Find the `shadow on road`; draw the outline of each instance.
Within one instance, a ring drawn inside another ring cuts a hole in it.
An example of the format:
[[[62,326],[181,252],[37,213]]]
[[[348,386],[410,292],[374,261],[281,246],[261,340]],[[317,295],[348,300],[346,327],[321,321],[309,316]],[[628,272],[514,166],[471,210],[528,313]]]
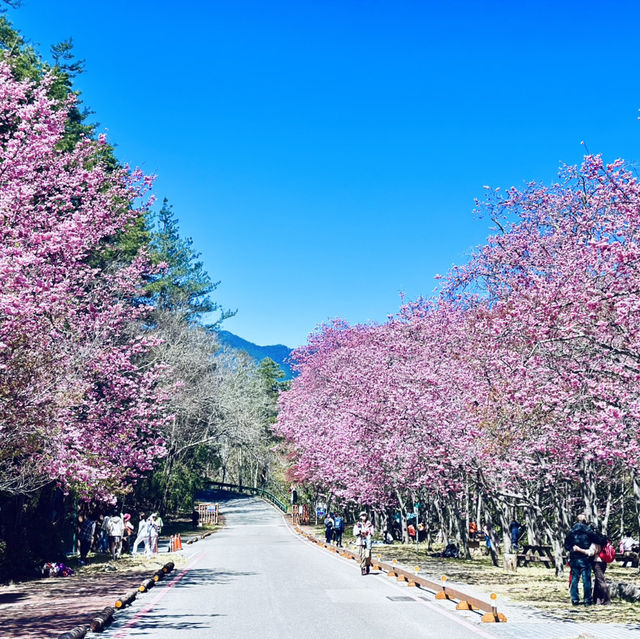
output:
[[[136,623],[136,630],[147,630],[156,631],[160,628],[163,630],[195,630],[199,629],[203,630],[211,628],[209,620],[216,617],[226,616],[214,613],[192,614],[183,613],[175,614],[168,614],[156,613],[151,616],[144,617]]]
[[[216,570],[201,568],[194,568],[189,571],[185,578],[175,585],[179,588],[188,588],[201,585],[222,584],[227,584],[236,579],[243,577],[255,576],[258,573],[247,571],[239,571],[220,569],[222,570]]]

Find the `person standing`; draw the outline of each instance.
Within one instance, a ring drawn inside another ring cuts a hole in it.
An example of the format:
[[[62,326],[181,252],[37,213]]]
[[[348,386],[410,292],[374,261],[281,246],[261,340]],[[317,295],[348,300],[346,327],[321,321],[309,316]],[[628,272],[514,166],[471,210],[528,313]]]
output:
[[[605,574],[607,567],[607,562],[609,559],[603,556],[604,549],[608,542],[607,537],[603,537],[601,546],[597,546],[597,552],[594,552],[593,561],[594,579],[593,600],[596,605],[611,605],[609,586],[606,580]],[[615,551],[612,549],[613,557],[615,559]]]
[[[326,543],[331,543],[333,537],[334,521],[332,513],[328,513],[324,520],[325,534]]]
[[[163,519],[159,513],[156,513],[155,517],[156,517],[155,523],[156,523],[158,533],[158,537],[161,533],[162,529],[164,525]]]
[[[117,514],[105,519],[106,525],[106,530],[109,541],[109,547],[113,560],[116,560],[120,558],[122,550],[122,540],[125,527],[123,517]]]
[[[359,521],[354,525],[353,532],[359,552],[361,574],[366,576],[370,571],[372,544],[373,540],[374,528],[368,517],[367,513],[364,511],[359,514]]]
[[[564,544],[564,549],[570,551],[569,562],[571,569],[570,594],[573,606],[580,605],[579,584],[581,580],[583,584],[584,605],[592,605],[592,583],[591,579],[592,567],[592,559],[587,552],[593,543],[597,541],[595,531],[587,523],[587,518],[586,514],[579,514],[576,522],[567,535]]]
[[[99,536],[98,551],[102,553],[107,553],[109,548],[108,543],[108,534],[107,532],[109,516],[101,515],[99,521],[100,529]]]
[[[333,538],[335,542],[337,547],[342,547],[342,541],[344,529],[344,518],[339,514],[334,517]]]
[[[600,605],[610,605],[611,603],[609,590],[605,575],[607,564],[601,555],[604,547],[608,541],[605,536],[600,536],[600,538],[592,542],[588,549],[584,549],[576,545],[574,548],[575,552],[582,554],[591,559],[594,576],[593,595],[593,603]]]
[[[498,566],[497,551],[496,546],[492,538],[492,529],[491,525],[488,521],[483,528],[483,532],[485,540],[487,551],[491,558],[493,565],[497,567]]]
[[[149,556],[158,552],[158,533],[157,516],[154,512],[147,521],[147,546],[145,550],[145,555]]]
[[[80,527],[78,535],[78,538],[80,550],[80,565],[86,565],[87,557],[92,545],[96,524],[95,520],[87,515],[80,522]]]
[[[518,550],[521,525],[514,517],[511,522],[509,527],[511,538],[511,544],[513,553],[518,551]]]
[[[125,513],[123,518],[124,522],[124,532],[123,537],[122,552],[125,554],[130,554],[132,549],[132,541],[134,529],[133,525],[131,522],[131,516],[129,513]]]

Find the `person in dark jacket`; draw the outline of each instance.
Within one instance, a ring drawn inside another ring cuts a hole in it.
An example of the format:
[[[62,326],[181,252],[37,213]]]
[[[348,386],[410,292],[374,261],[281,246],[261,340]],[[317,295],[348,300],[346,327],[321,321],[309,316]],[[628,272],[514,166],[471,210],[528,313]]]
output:
[[[586,515],[581,514],[577,516],[577,521],[566,536],[564,544],[565,550],[569,551],[569,563],[571,570],[570,595],[573,605],[580,605],[579,583],[582,579],[584,595],[584,605],[592,605],[592,584],[591,580],[592,568],[592,562],[591,557],[581,551],[589,549],[592,543],[597,542],[596,533],[593,528],[588,525]]]
[[[509,526],[510,533],[511,539],[512,552],[518,552],[519,544],[520,531],[522,526],[514,517]]]

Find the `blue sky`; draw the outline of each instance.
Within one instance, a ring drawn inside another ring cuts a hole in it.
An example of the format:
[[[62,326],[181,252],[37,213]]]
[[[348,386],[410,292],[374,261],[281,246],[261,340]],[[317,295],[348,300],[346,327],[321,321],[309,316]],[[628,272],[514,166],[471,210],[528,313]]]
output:
[[[553,181],[560,163],[579,163],[585,140],[590,151],[639,163],[640,155],[640,88],[637,27],[640,22],[640,2],[561,2],[425,2],[394,0],[212,2],[23,0],[22,9],[8,11],[10,20],[45,54],[53,43],[73,36],[77,56],[88,61],[76,84],[123,161],[158,175],[155,193],[171,201],[184,233],[192,237],[213,279],[222,281],[216,297],[226,308],[238,308],[238,315],[224,324],[227,329],[258,344],[300,345],[319,322],[338,316],[351,322],[382,321],[399,308],[401,291],[411,298],[432,293],[435,275],[464,260],[488,233],[488,222],[473,217],[474,198],[483,196],[483,185],[506,187],[534,180]]]

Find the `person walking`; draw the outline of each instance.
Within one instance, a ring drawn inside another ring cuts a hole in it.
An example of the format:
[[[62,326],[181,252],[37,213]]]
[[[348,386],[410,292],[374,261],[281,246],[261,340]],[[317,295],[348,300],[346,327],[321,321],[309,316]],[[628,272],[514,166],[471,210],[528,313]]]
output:
[[[597,533],[588,525],[586,514],[579,514],[576,522],[565,538],[564,549],[570,552],[569,563],[571,570],[570,593],[573,606],[580,605],[579,584],[581,580],[583,584],[584,605],[592,605],[592,583],[591,579],[592,569],[592,557],[587,553],[593,543],[597,541]]]
[[[333,538],[335,542],[337,547],[342,547],[342,540],[345,526],[343,517],[339,514],[334,517]]]
[[[334,521],[332,513],[328,513],[324,520],[325,534],[326,543],[331,543],[333,536]]]
[[[353,532],[359,552],[361,572],[362,576],[370,573],[372,544],[374,531],[373,524],[369,521],[367,513],[364,511],[359,514],[359,521],[354,525]]]
[[[145,555],[146,553],[147,539],[148,537],[147,522],[145,518],[145,513],[140,513],[140,518],[137,531],[137,535],[133,545],[132,551],[132,555],[136,555],[139,544],[143,543],[145,547]]]
[[[85,565],[87,561],[87,557],[92,545],[96,526],[96,521],[87,515],[79,521],[80,527],[78,534],[78,538],[80,551],[80,564]]]

